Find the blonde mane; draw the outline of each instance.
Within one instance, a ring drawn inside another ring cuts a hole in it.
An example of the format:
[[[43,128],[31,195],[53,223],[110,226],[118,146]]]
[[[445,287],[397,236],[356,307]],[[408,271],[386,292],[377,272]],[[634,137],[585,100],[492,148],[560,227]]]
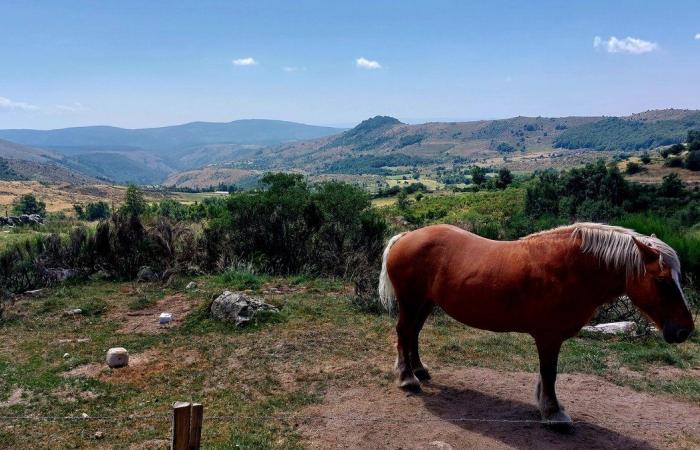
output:
[[[660,252],[660,261],[661,267],[665,264],[671,267],[679,275],[681,271],[680,262],[677,254],[669,245],[654,236],[646,236],[627,228],[595,223],[577,223],[560,227],[532,234],[524,237],[524,240],[551,235],[568,234],[571,239],[581,238],[581,250],[585,253],[592,253],[608,266],[618,269],[624,269],[628,276],[639,276],[645,274],[645,268],[639,248],[633,241],[633,237]]]

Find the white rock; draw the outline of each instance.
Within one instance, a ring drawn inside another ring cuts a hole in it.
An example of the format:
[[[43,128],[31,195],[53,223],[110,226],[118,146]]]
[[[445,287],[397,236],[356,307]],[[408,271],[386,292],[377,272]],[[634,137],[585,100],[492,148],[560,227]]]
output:
[[[70,355],[69,353],[64,353],[63,358],[67,358],[71,356]]]
[[[197,288],[197,283],[193,281],[191,281],[186,285],[186,289],[188,290],[192,290]]]
[[[109,349],[107,353],[106,358],[107,365],[111,368],[115,368],[124,367],[128,365],[128,358],[129,360],[128,352],[125,348],[119,347]]]
[[[629,334],[634,332],[636,328],[636,323],[632,321],[624,321],[620,322],[616,322],[599,324],[594,326],[589,326],[583,327],[583,330],[588,332],[610,334]]]
[[[160,314],[159,319],[159,324],[164,325],[170,324],[172,320],[172,314],[167,312],[164,312]]]

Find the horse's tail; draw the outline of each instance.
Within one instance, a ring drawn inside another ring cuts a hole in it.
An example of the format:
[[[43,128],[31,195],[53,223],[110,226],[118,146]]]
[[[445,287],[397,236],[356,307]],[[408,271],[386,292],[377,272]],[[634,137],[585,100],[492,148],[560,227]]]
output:
[[[397,309],[397,305],[395,292],[387,271],[387,260],[390,249],[406,232],[393,236],[388,242],[383,252],[381,273],[379,279],[378,290],[380,302],[384,310],[390,313],[395,313]]]

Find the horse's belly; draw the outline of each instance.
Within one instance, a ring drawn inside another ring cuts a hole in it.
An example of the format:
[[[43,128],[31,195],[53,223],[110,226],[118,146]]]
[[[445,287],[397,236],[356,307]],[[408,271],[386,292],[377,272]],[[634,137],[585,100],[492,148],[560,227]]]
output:
[[[449,315],[460,322],[471,327],[498,332],[514,331],[515,332],[528,332],[531,327],[530,321],[525,318],[523,314],[512,311],[509,312],[498,308],[481,309],[475,308],[455,308],[441,305],[442,309]]]

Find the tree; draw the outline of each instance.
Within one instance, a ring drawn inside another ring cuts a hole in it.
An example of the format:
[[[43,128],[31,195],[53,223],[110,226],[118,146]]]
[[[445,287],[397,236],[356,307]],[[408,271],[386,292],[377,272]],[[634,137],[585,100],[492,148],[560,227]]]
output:
[[[678,197],[682,195],[684,191],[684,185],[679,175],[675,173],[671,173],[663,177],[662,185],[659,188],[659,194],[665,197]]]
[[[695,150],[689,152],[686,158],[685,165],[686,168],[693,171],[700,171],[700,150]]]
[[[46,214],[46,206],[44,202],[39,202],[33,194],[25,194],[20,197],[14,201],[12,205],[12,209],[13,213],[18,215],[23,214],[37,214],[43,216]]]
[[[641,156],[640,154],[640,159],[643,164],[648,164],[651,162],[651,158],[648,152],[644,152]]]
[[[496,182],[496,186],[501,189],[503,189],[509,185],[513,182],[513,176],[509,169],[504,167],[500,169],[499,168],[498,177]]]
[[[471,179],[473,184],[479,186],[483,185],[486,181],[486,170],[478,166],[473,166],[470,170]]]
[[[90,221],[94,221],[108,218],[110,215],[110,207],[106,202],[102,201],[96,202],[91,202],[86,205],[84,215],[84,220]]]
[[[687,137],[688,149],[691,151],[695,151],[700,150],[700,130],[689,130]]]
[[[138,216],[145,212],[147,207],[143,192],[140,188],[132,184],[128,186],[125,196],[124,204],[121,208],[122,213]]]
[[[630,175],[631,175],[642,172],[644,169],[641,165],[635,162],[631,161],[627,163],[625,172]]]

